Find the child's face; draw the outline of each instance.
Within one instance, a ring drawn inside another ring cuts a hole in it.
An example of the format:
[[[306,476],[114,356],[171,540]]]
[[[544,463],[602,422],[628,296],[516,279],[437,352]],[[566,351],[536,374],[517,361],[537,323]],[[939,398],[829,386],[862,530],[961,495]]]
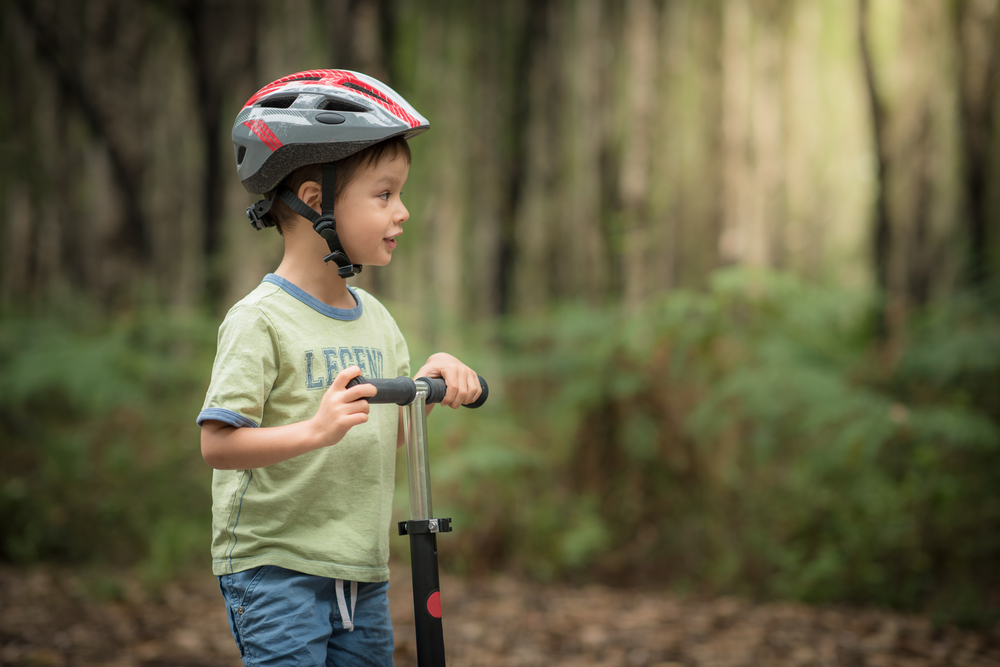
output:
[[[346,252],[354,264],[381,266],[389,263],[391,255],[397,244],[396,238],[402,233],[402,224],[410,217],[400,198],[402,189],[408,177],[409,164],[402,156],[391,159],[385,159],[360,171],[347,186],[336,203],[335,212],[337,231]]]

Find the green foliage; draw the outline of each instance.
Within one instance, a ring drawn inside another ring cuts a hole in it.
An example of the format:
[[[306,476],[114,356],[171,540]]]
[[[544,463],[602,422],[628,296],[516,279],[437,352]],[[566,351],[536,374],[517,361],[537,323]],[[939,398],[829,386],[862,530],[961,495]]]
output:
[[[458,427],[465,449],[454,446],[435,453],[435,471],[447,470],[446,503],[468,510],[468,535],[456,534],[459,567],[517,566],[537,576],[604,577],[641,583],[653,577],[710,590],[828,602],[876,603],[911,609],[930,608],[946,619],[981,622],[998,612],[1000,529],[1000,317],[974,302],[937,306],[918,318],[902,345],[881,346],[869,338],[864,325],[870,303],[848,292],[805,285],[787,276],[739,270],[718,273],[706,293],[677,292],[636,311],[574,307],[536,319],[509,321],[502,335],[503,394],[493,407]]]
[[[870,304],[856,294],[799,283],[788,276],[742,271],[719,272],[705,292],[675,292],[638,309],[569,307],[538,317],[511,320],[477,334],[479,341],[455,352],[491,381],[491,400],[481,411],[436,409],[429,421],[435,514],[454,519],[455,531],[441,539],[442,567],[460,574],[505,567],[544,579],[669,582],[681,589],[829,602],[878,604],[932,612],[939,620],[981,625],[996,617],[1000,576],[1000,357],[1000,316],[976,299],[956,299],[921,312],[898,342],[873,342],[865,325]],[[0,323],[0,426],[4,463],[0,470],[0,556],[23,563],[42,559],[136,567],[154,584],[199,558],[207,569],[211,477],[199,454],[195,418],[208,378],[217,323],[213,318],[178,319],[162,311],[127,313],[103,322],[84,310],[43,317],[5,313]],[[405,476],[399,472],[397,517],[406,516]],[[415,367],[429,346],[411,339]],[[392,538],[393,549],[405,552],[405,539]]]
[[[45,559],[77,562],[98,561],[115,566],[138,565],[154,585],[207,549],[210,521],[210,474],[198,454],[198,432],[194,422],[207,380],[216,325],[206,319],[182,318],[163,312],[136,312],[101,321],[93,311],[80,307],[73,311],[39,317],[7,312],[0,321],[0,421],[4,463],[0,471],[0,554],[4,559],[22,563]]]

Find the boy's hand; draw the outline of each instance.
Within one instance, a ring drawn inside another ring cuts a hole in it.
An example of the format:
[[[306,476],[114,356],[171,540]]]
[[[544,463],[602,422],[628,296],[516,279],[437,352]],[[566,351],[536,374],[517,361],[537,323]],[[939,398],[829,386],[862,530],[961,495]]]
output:
[[[368,421],[369,405],[363,398],[373,396],[377,391],[372,384],[361,384],[347,389],[347,383],[362,373],[356,365],[340,372],[324,395],[317,413],[311,419],[282,426],[259,428],[239,428],[214,420],[207,420],[202,424],[201,439],[202,454],[208,464],[217,469],[239,470],[269,466],[320,448],[337,444],[351,428]]]
[[[361,369],[355,365],[341,371],[323,396],[320,406],[312,421],[316,436],[320,441],[319,446],[328,446],[340,442],[349,430],[353,427],[367,422],[370,408],[368,401],[362,399],[373,396],[378,392],[375,386],[370,384],[360,384],[347,389],[347,385],[350,380],[361,375]]]
[[[447,392],[441,403],[453,408],[458,408],[465,404],[474,402],[482,392],[477,373],[450,354],[442,353],[437,353],[430,356],[414,377],[444,378],[447,386]]]

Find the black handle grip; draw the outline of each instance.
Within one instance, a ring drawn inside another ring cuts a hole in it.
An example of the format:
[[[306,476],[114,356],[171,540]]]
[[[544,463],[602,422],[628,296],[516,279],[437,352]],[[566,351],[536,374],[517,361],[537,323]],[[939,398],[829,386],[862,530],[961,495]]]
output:
[[[441,378],[432,378],[422,377],[418,379],[428,383],[429,391],[426,403],[438,403],[442,401],[446,393],[447,389],[445,381]],[[471,408],[477,408],[483,405],[486,401],[489,395],[489,388],[485,379],[481,376],[477,376],[481,386],[482,391],[479,397],[472,403],[466,404],[462,407]]]
[[[377,392],[375,396],[365,397],[370,404],[396,404],[402,406],[411,404],[416,396],[416,383],[411,379],[404,376],[393,378],[377,378],[369,379],[359,376],[349,381],[347,385],[348,388],[361,384],[370,384],[376,387]]]
[[[367,379],[359,375],[348,382],[347,388],[362,384],[370,384],[376,387],[377,392],[375,396],[365,398],[372,404],[395,404],[403,406],[411,404],[416,396],[416,385],[414,380],[404,376],[393,378],[379,378]],[[431,378],[424,377],[418,378],[428,385],[429,390],[426,403],[439,403],[445,396],[447,389],[445,381],[441,378]],[[477,408],[483,405],[487,399],[489,394],[488,384],[482,376],[478,376],[482,391],[477,400],[463,406],[469,408]]]

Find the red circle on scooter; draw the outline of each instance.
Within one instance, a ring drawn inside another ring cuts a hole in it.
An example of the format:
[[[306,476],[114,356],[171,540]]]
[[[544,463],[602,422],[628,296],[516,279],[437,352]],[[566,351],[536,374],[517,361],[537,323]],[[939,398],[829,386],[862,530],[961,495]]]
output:
[[[426,603],[426,607],[429,614],[434,617],[440,619],[442,616],[440,592],[438,591],[433,591],[428,597]]]

